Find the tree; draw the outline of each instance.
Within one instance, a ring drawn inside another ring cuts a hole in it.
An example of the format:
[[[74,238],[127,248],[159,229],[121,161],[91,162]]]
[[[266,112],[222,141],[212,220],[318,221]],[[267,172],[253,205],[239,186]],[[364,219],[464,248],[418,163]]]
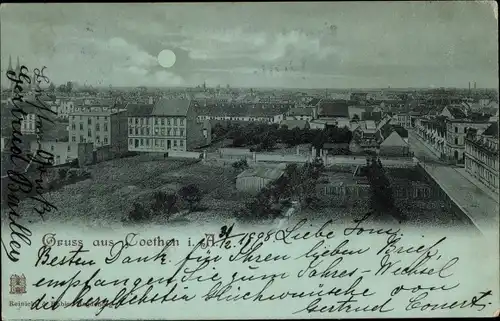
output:
[[[191,184],[181,188],[178,193],[182,200],[188,203],[188,207],[190,212],[196,208],[201,200],[202,196],[201,192],[197,185],[193,184]]]
[[[249,167],[248,163],[246,159],[242,159],[232,164],[232,167],[239,170],[244,170],[248,168],[250,168]]]
[[[73,89],[73,83],[70,81],[69,80],[66,84],[66,91],[67,93],[71,93]]]
[[[67,91],[66,85],[64,84],[63,84],[58,87],[58,91],[62,93]]]
[[[53,93],[54,92],[56,88],[54,84],[54,83],[51,82],[48,88],[48,91]]]

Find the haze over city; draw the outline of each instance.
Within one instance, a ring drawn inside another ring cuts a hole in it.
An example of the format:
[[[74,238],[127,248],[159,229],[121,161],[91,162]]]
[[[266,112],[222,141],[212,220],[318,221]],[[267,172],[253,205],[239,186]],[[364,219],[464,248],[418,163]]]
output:
[[[81,85],[104,86],[196,86],[205,82],[209,86],[308,88],[342,88],[467,87],[468,81],[476,81],[478,88],[498,88],[497,41],[497,23],[492,3],[457,2],[453,3],[406,2],[400,3],[360,3],[277,3],[139,4],[32,4],[28,5],[10,4],[2,6],[1,15],[1,68],[4,75],[11,55],[13,65],[17,57],[30,68],[46,66],[50,78],[56,85],[72,81]],[[163,64],[159,60],[159,54],[163,50],[170,52]]]

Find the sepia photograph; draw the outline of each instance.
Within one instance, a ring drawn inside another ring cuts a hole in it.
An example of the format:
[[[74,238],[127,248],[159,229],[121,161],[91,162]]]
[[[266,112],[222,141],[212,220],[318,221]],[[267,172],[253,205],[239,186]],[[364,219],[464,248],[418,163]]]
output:
[[[108,239],[123,229],[146,231],[172,229],[180,233],[192,229],[200,232],[209,226],[284,230],[305,226],[322,231],[328,221],[333,227],[354,224],[361,234],[360,224],[382,226],[396,230],[409,229],[422,237],[430,231],[441,230],[471,238],[484,237],[492,244],[499,241],[499,166],[498,19],[496,2],[447,1],[353,2],[55,4],[1,4],[1,132],[2,250],[12,262],[22,257],[22,252],[36,250],[39,240],[31,237],[35,231],[76,231],[68,244],[104,229]],[[485,249],[483,257],[494,261],[494,285],[498,277],[498,249]],[[10,293],[22,293],[30,283],[20,269],[15,275],[25,286]],[[373,228],[369,234],[383,234]]]

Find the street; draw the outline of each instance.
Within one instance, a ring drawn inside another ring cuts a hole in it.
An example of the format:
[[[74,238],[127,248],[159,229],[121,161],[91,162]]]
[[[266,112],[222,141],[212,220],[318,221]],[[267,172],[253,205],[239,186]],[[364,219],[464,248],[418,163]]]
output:
[[[479,188],[472,183],[451,166],[440,163],[435,155],[419,140],[414,132],[409,131],[409,142],[416,158],[430,160],[434,161],[420,161],[423,167],[437,182],[441,187],[451,198],[468,216],[475,225],[484,233],[492,229],[498,231],[499,220],[498,207],[498,203],[491,198]]]

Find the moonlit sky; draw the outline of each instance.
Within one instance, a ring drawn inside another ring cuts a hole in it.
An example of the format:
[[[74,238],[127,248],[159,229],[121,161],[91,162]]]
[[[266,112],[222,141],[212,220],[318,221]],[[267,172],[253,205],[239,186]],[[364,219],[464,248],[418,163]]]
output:
[[[1,31],[1,69],[4,74],[11,54],[14,67],[17,55],[28,68],[47,66],[48,75],[55,84],[76,81],[81,85],[124,86],[190,86],[202,84],[254,87],[327,88],[436,87],[467,87],[469,81],[476,81],[478,87],[498,88],[498,53],[496,9],[493,3],[463,2],[391,2],[274,3],[100,4],[3,4],[0,11]],[[170,69],[158,65],[157,56],[164,48],[175,52],[176,62]]]

